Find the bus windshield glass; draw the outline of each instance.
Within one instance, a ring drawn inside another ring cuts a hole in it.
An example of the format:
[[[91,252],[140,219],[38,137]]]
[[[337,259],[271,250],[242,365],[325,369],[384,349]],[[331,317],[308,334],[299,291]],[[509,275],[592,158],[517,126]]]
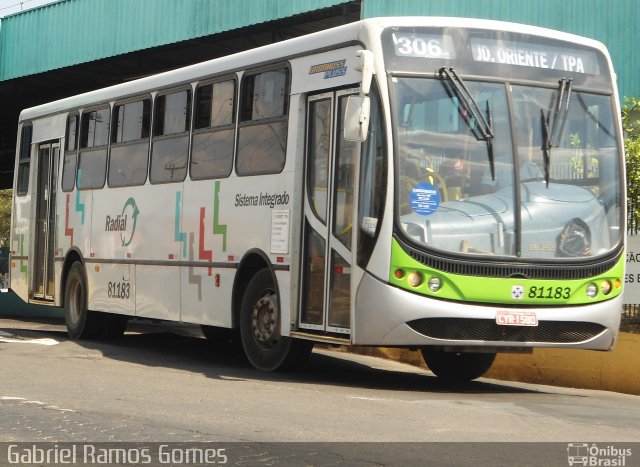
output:
[[[595,257],[608,254],[621,243],[620,168],[612,96],[577,88],[567,79],[514,84],[464,79],[469,96],[463,97],[449,77],[433,73],[429,75],[397,74],[390,78],[393,110],[397,125],[396,144],[397,174],[396,205],[401,235],[418,247],[460,254],[536,259]]]

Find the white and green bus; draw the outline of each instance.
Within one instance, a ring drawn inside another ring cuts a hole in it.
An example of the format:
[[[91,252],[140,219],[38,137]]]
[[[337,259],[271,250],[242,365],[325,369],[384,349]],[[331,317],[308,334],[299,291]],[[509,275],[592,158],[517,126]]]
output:
[[[262,371],[289,368],[307,356],[314,343],[419,348],[429,366],[439,377],[466,380],[482,376],[499,352],[528,352],[535,346],[611,350],[618,334],[624,273],[625,183],[620,108],[612,63],[603,44],[565,33],[510,23],[456,18],[405,17],[370,19],[38,106],[21,112],[18,132],[11,239],[10,286],[25,301],[64,307],[68,334],[75,339],[121,336],[130,317],[200,324],[209,339],[225,339],[237,332],[250,363]]]

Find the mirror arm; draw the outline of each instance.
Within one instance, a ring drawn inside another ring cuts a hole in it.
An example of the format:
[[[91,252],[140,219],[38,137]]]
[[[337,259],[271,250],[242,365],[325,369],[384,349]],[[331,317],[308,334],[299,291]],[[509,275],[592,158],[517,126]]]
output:
[[[361,59],[360,63],[355,69],[362,72],[362,80],[360,93],[363,97],[369,94],[373,76],[374,72],[374,52],[367,50],[358,50],[355,55]]]

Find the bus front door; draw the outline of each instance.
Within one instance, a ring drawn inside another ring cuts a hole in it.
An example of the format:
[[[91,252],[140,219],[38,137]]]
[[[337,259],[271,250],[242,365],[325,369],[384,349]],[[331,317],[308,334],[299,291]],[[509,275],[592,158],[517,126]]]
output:
[[[34,276],[32,286],[32,298],[39,300],[54,301],[54,260],[55,238],[55,223],[56,215],[55,211],[57,172],[60,146],[57,142],[40,144],[38,148],[38,169],[37,180],[35,238]]]
[[[350,323],[352,271],[353,258],[352,249],[354,241],[353,229],[355,196],[356,165],[359,158],[360,144],[344,140],[342,123],[347,96],[355,90],[344,90],[311,96],[307,101],[307,133],[304,216],[305,220],[303,238],[304,253],[302,269],[301,310],[299,317],[299,327],[306,330],[350,335]]]

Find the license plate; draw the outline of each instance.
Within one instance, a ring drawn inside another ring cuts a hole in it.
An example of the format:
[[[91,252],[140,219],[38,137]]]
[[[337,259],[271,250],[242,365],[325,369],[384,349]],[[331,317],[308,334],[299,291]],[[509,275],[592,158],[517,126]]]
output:
[[[498,325],[513,326],[538,326],[537,316],[535,312],[520,312],[502,311],[498,311],[496,315],[496,322]]]

